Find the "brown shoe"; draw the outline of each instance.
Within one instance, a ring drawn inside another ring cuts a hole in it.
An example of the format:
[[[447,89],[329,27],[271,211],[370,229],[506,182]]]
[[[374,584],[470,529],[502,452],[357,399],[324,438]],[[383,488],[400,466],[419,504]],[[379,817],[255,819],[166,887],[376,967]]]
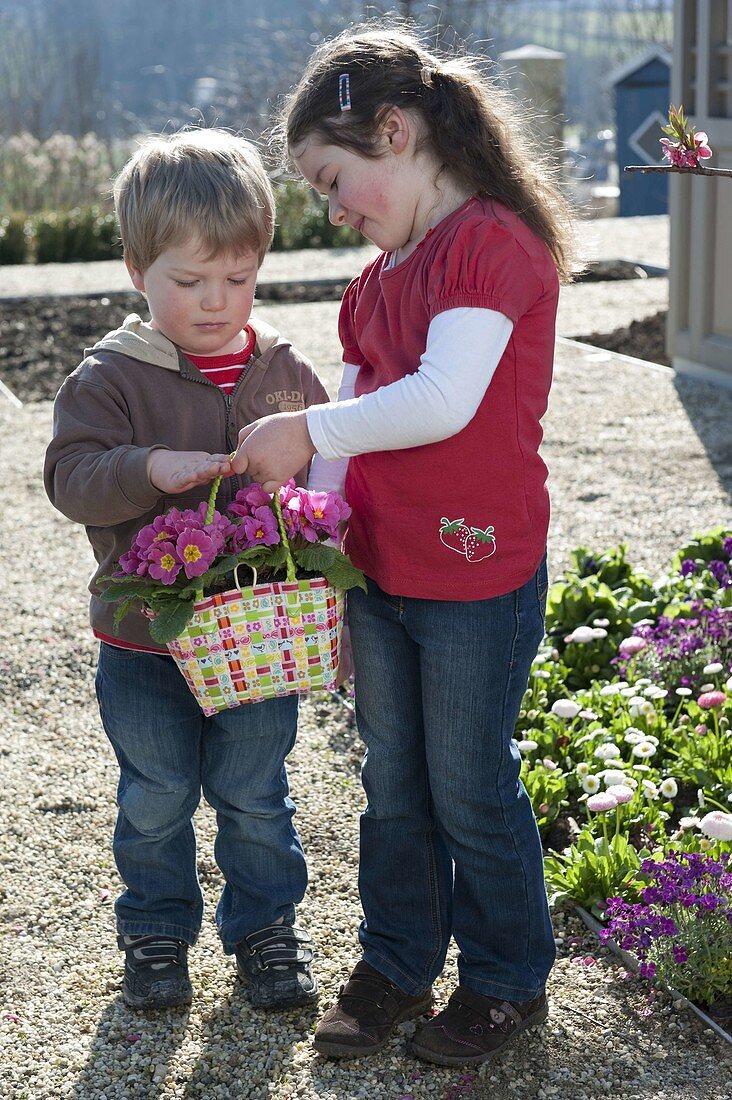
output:
[[[411,996],[403,992],[385,976],[365,962],[361,960],[354,969],[347,983],[341,988],[336,1005],[326,1012],[315,1033],[314,1046],[319,1053],[331,1057],[357,1058],[376,1052],[385,1046],[398,1023],[418,1016],[428,1011],[433,1003],[431,987],[423,993]]]
[[[460,985],[452,995],[445,1009],[435,1016],[418,1030],[408,1044],[409,1051],[421,1059],[442,1065],[460,1065],[481,1063],[496,1055],[519,1033],[544,1021],[549,1013],[545,992],[526,1002],[510,1002],[478,994],[466,987]]]

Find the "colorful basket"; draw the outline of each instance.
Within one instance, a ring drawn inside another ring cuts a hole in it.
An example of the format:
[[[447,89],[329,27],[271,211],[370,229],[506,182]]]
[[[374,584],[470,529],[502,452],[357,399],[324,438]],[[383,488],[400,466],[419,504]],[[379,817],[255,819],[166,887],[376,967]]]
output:
[[[297,579],[277,492],[272,498],[284,545],[287,549],[287,580],[257,584],[256,571],[253,586],[229,590],[196,600],[193,619],[168,648],[205,715],[270,698],[292,694],[304,694],[315,689],[333,690],[336,685],[344,609],[344,592],[331,585],[324,577]],[[210,494],[208,523],[212,518],[218,481]]]

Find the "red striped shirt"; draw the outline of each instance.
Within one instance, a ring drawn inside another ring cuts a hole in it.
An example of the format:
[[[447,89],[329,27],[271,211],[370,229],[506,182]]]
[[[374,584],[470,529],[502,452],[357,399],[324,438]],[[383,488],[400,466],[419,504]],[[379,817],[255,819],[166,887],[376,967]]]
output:
[[[252,328],[246,326],[244,330],[247,337],[246,347],[235,353],[225,355],[197,356],[187,353],[187,357],[201,372],[204,376],[215,384],[227,394],[232,392],[252,356],[255,347],[256,337]]]

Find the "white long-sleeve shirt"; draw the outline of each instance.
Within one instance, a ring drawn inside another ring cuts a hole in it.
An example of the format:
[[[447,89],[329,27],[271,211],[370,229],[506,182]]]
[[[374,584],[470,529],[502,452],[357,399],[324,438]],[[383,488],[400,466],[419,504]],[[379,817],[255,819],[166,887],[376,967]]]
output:
[[[439,313],[430,323],[425,350],[417,371],[371,393],[355,397],[354,390],[359,367],[345,363],[336,403],[310,406],[306,412],[309,433],[317,451],[312,463],[308,487],[318,491],[333,489],[342,493],[349,456],[375,451],[403,449],[432,443],[455,435],[467,425],[476,413],[511,336],[513,324],[505,315],[491,310],[475,308],[456,308]]]

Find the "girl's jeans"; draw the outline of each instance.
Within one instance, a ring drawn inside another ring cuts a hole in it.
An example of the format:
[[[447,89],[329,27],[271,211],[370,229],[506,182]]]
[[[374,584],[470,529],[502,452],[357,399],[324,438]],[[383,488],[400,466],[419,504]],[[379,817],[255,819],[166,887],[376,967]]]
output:
[[[543,877],[542,849],[530,801],[519,778],[520,757],[512,738],[532,660],[543,635],[547,577],[545,560],[533,578],[518,590],[499,597],[473,602],[436,601],[388,595],[369,579],[368,595],[357,589],[349,591],[348,612],[356,674],[356,716],[366,748],[361,775],[369,804],[362,816],[359,885],[364,917],[359,934],[365,960],[410,995],[425,990],[442,971],[451,934],[458,945],[459,982],[480,994],[516,1001],[531,999],[542,989],[556,954]]]
[[[249,933],[281,919],[290,925],[308,882],[302,845],[291,821],[296,807],[289,796],[284,760],[296,741],[297,695],[243,705],[205,718],[171,656],[125,650],[101,643],[96,686],[102,721],[119,762],[118,815],[113,847],[117,866],[126,888],[115,904],[118,933],[132,935],[163,934],[194,944],[201,925],[203,900],[197,875],[195,834],[192,819],[202,793],[216,812],[218,827],[214,857],[226,881],[215,915],[226,954]]]

